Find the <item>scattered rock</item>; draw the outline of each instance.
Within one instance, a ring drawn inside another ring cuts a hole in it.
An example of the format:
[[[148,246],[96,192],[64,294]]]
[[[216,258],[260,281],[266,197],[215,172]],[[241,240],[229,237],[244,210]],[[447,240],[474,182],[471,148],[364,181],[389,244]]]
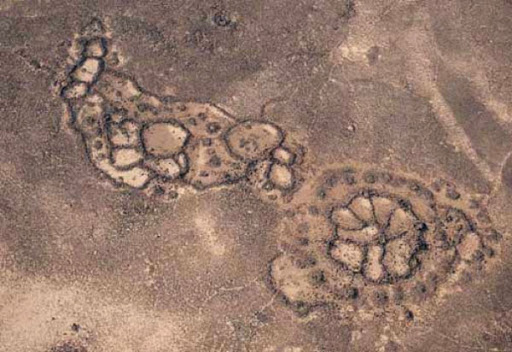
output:
[[[54,346],[48,351],[53,352],[86,352],[87,350],[83,345],[75,341],[68,341],[59,344],[56,346]]]
[[[446,190],[446,195],[449,199],[456,200],[460,198],[461,196],[459,192],[458,193],[454,187],[448,187]]]
[[[230,184],[238,181],[246,176],[246,165],[240,160],[230,154],[224,142],[221,138],[216,138],[212,140],[210,145],[206,146],[200,141],[196,141],[196,143],[187,145],[186,151],[190,164],[189,171],[184,179],[198,189],[202,189],[223,184]]]
[[[361,247],[355,244],[351,243],[345,243],[338,240],[331,249],[330,254],[334,259],[338,261],[351,270],[358,273],[361,269],[364,258],[364,253]]]
[[[98,135],[102,132],[103,111],[103,107],[99,104],[85,104],[80,110],[77,117],[75,125],[79,130],[87,136],[93,136]]]
[[[218,25],[216,26],[224,27],[228,26],[231,24],[231,20],[228,16],[228,15],[222,12],[217,12],[219,13],[214,14],[213,19],[214,24]]]
[[[114,123],[109,126],[109,133],[110,141],[114,146],[123,147],[135,147],[139,145],[139,125],[133,121],[129,120],[126,120],[120,123]]]
[[[111,103],[117,106],[124,107],[123,103],[131,102],[131,104],[127,104],[128,107],[132,107],[133,103],[132,101],[139,100],[143,94],[135,82],[127,77],[119,74],[115,74],[109,71],[102,74],[101,79],[97,81],[96,87],[99,92]]]

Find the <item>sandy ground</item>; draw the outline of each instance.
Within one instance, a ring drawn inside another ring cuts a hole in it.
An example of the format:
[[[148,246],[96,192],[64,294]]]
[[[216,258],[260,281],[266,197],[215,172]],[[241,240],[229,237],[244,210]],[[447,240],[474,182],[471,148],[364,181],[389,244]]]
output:
[[[512,351],[512,280],[509,226],[512,222],[512,126],[511,107],[512,3],[508,0],[306,0],[40,1],[2,0],[0,10],[0,351],[82,352],[153,351],[277,352],[400,351]]]

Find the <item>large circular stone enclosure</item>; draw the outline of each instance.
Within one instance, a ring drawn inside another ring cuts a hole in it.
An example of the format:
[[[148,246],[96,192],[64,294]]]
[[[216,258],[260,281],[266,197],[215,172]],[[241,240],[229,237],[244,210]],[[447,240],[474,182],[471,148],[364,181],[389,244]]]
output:
[[[145,152],[155,157],[162,158],[166,158],[178,154],[185,145],[189,135],[189,132],[176,121],[167,121],[163,122],[158,122],[146,125],[142,128],[141,137]]]

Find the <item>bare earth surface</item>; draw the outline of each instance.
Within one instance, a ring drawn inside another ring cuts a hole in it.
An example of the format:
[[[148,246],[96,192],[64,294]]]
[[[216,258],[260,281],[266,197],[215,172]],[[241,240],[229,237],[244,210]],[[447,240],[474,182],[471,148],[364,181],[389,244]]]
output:
[[[512,351],[512,278],[509,229],[512,222],[512,114],[512,2],[508,0],[316,0],[34,1],[2,0],[0,12],[0,352],[172,352],[178,352]]]

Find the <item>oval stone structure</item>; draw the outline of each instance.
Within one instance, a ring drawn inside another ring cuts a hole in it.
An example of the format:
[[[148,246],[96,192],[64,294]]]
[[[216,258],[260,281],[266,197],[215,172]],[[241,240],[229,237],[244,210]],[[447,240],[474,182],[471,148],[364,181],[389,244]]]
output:
[[[275,163],[270,168],[269,178],[273,185],[279,188],[279,189],[288,190],[292,188],[294,184],[294,181],[292,171],[287,166]]]
[[[142,134],[142,142],[147,153],[153,156],[161,158],[166,158],[177,154],[181,151],[187,140],[190,133],[178,123],[174,121],[167,121],[165,122],[160,122],[151,124],[143,127]]]
[[[269,123],[258,121],[245,121],[235,126],[229,130],[226,136],[226,142],[231,152],[236,156],[242,159],[250,161],[255,160],[260,160],[266,158],[275,149],[280,146],[284,138],[282,131],[277,127]]]
[[[421,306],[427,307],[438,298],[437,292],[453,289],[481,273],[485,265],[489,265],[500,249],[492,224],[480,214],[486,209],[474,204],[473,196],[462,193],[456,203],[447,195],[444,188],[430,190],[420,179],[370,168],[338,166],[318,175],[306,183],[292,201],[293,205],[284,216],[277,230],[280,237],[281,254],[269,264],[268,281],[273,292],[281,297],[284,303],[301,317],[316,309],[320,312],[332,307],[344,317],[362,317],[371,314],[389,314],[399,317],[404,307],[419,311]]]
[[[207,189],[245,183],[252,187],[268,201],[282,201],[291,197],[300,187],[302,179],[299,169],[304,151],[301,145],[292,138],[286,138],[281,128],[270,122],[254,120],[239,120],[217,104],[191,101],[181,101],[145,90],[132,76],[117,69],[121,62],[112,40],[99,20],[92,25],[92,31],[83,32],[75,38],[69,62],[74,62],[60,85],[60,95],[66,106],[66,117],[70,122],[70,127],[82,136],[90,162],[116,186],[139,189],[146,195],[159,197],[176,193],[176,189],[203,191]]]

